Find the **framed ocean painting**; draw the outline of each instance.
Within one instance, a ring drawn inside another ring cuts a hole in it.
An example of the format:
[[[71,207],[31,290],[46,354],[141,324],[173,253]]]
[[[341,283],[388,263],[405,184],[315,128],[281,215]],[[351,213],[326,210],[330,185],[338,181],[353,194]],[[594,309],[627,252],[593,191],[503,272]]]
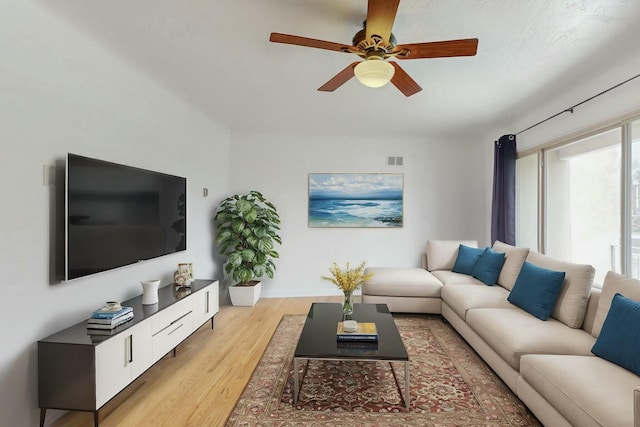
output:
[[[309,227],[359,227],[382,228],[398,228],[403,226],[403,174],[381,173],[310,173],[308,182],[309,190],[308,221]]]

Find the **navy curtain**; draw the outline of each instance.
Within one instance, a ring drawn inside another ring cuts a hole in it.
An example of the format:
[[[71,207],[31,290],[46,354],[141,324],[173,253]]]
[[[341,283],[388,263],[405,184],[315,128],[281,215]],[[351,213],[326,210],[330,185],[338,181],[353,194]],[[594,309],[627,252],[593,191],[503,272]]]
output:
[[[508,244],[515,245],[515,208],[516,186],[516,135],[511,134],[500,137],[498,141],[495,141],[494,154],[494,167],[491,230],[491,236],[492,242],[499,240]]]

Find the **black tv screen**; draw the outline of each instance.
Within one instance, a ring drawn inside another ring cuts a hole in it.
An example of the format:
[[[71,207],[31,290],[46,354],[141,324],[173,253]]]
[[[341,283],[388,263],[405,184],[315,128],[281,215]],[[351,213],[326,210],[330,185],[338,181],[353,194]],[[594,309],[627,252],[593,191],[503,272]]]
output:
[[[186,178],[85,157],[68,153],[66,168],[66,244],[65,279],[70,280],[173,253],[186,250]]]

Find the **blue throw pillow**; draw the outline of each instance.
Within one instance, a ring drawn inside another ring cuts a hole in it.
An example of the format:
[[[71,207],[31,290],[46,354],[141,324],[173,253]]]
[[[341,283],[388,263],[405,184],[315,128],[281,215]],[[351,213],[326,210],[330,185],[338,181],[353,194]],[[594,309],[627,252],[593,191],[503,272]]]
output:
[[[547,320],[551,314],[555,306],[564,282],[565,276],[565,272],[560,272],[542,268],[525,261],[517,278],[513,288],[508,297],[508,301],[526,311],[541,320]]]
[[[482,254],[485,250],[485,248],[475,248],[459,244],[458,255],[452,269],[453,272],[466,274],[468,275],[472,275],[473,269]]]
[[[472,276],[486,284],[486,285],[493,286],[496,282],[503,266],[505,261],[505,254],[503,253],[495,252],[492,248],[487,247],[482,254],[475,265],[472,272]]]
[[[592,353],[624,368],[640,376],[640,302],[634,301],[616,292],[598,338],[591,349]]]

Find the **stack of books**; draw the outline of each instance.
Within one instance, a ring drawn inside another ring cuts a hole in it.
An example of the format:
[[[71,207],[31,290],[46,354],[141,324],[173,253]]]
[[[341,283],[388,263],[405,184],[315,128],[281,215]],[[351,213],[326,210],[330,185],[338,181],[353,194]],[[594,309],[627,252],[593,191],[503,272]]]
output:
[[[93,312],[87,323],[88,333],[92,335],[111,335],[114,329],[130,321],[134,315],[132,307],[120,307],[116,309],[109,308],[105,306]]]
[[[368,341],[366,340],[362,341],[346,340],[344,341],[337,341],[337,348],[338,354],[353,355],[369,356],[373,356],[377,354],[378,350],[378,341]]]
[[[370,342],[374,343],[378,341],[378,335],[375,323],[365,322],[357,322],[357,330],[353,332],[347,332],[344,330],[343,321],[338,323],[336,338],[337,336],[337,341],[348,342]]]

